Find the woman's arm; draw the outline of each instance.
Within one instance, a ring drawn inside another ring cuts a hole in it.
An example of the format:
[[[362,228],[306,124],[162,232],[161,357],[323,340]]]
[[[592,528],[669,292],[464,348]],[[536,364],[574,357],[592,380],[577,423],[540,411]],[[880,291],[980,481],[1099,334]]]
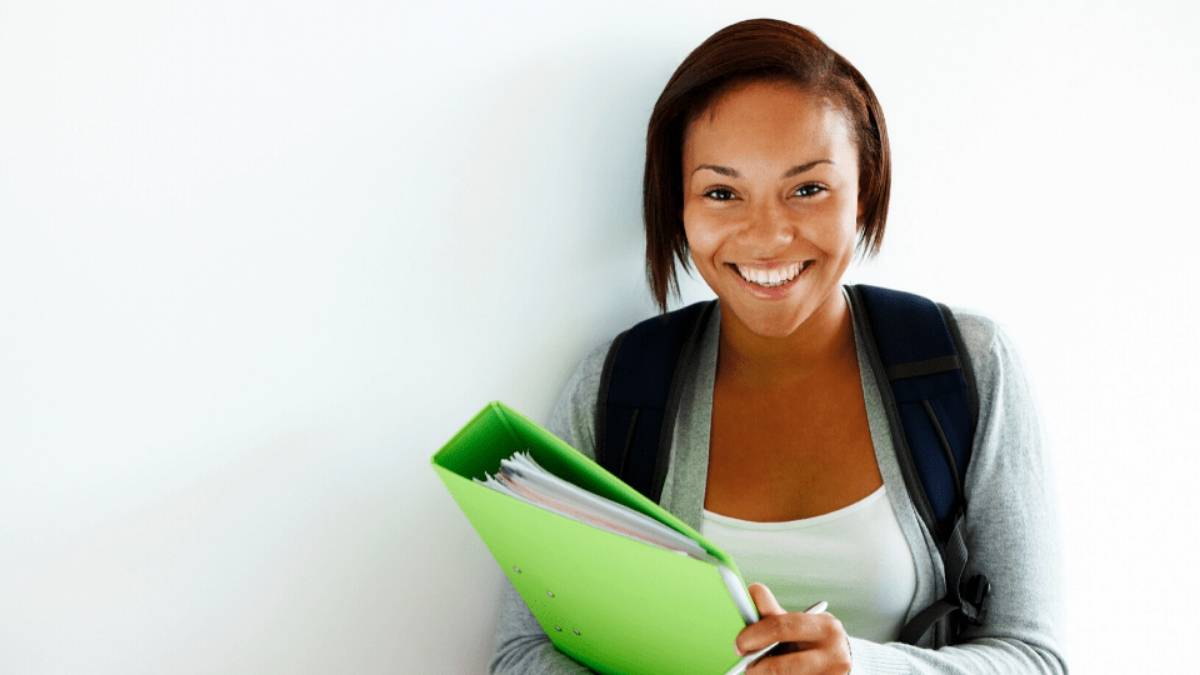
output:
[[[975,371],[979,391],[980,411],[972,459],[966,476],[967,510],[965,525],[970,558],[965,579],[977,572],[985,572],[992,584],[985,624],[966,628],[965,642],[935,650],[898,643],[883,644],[851,637],[852,673],[984,674],[989,673],[1067,673],[1061,646],[1062,608],[1059,536],[1052,467],[1044,452],[1042,431],[1036,406],[1014,344],[997,323],[979,314],[955,311],[966,342]]]
[[[557,650],[510,581],[504,576],[500,611],[493,658],[489,664],[489,673],[554,674],[593,673],[590,669]],[[611,340],[595,348],[582,359],[564,386],[546,428],[561,439],[591,458],[595,457],[595,446],[592,428],[594,421],[585,415],[587,407],[582,402],[588,393],[598,390],[600,375]]]

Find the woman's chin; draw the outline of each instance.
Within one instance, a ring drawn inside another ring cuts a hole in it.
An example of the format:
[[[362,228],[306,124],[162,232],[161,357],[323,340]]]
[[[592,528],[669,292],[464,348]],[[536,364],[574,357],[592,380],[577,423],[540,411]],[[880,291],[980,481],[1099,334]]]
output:
[[[784,338],[793,334],[796,330],[807,318],[807,314],[801,314],[800,308],[794,307],[786,307],[778,304],[770,307],[739,307],[726,300],[722,304],[724,312],[726,307],[746,329],[755,335],[765,338]]]

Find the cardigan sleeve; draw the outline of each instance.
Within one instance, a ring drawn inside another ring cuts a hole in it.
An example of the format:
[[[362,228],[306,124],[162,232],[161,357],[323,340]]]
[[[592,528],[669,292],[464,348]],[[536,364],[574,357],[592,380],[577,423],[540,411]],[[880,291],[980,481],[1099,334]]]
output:
[[[965,534],[970,556],[966,575],[985,572],[992,584],[985,624],[964,629],[964,642],[935,649],[893,642],[884,644],[858,638],[850,638],[854,675],[887,673],[942,674],[1034,673],[1059,674],[1068,672],[1061,644],[1062,608],[1059,531],[1052,462],[1045,452],[1043,433],[1035,401],[1015,345],[1000,324],[976,313],[956,314],[969,349],[968,330],[976,335],[977,353],[968,353],[977,381],[980,408],[972,458],[965,480],[967,499]]]
[[[540,675],[590,673],[594,672],[557,649],[551,641],[507,576],[502,576],[502,588],[499,617],[494,642],[494,650],[488,672],[492,674],[519,674]],[[563,387],[545,428],[590,458],[595,458],[594,425],[594,407],[602,368],[611,340],[595,348],[582,359]]]

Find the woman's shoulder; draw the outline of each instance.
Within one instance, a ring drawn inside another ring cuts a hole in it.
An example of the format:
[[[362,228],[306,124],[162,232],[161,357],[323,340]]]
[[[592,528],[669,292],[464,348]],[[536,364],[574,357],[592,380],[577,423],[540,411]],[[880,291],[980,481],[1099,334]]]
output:
[[[587,349],[576,363],[562,387],[551,418],[549,429],[561,438],[594,459],[594,447],[596,408],[599,397],[599,388],[606,361],[612,346],[619,336],[641,323],[662,315],[656,315],[639,319],[629,326]],[[715,314],[708,320],[716,321],[720,314]]]
[[[1025,425],[1035,422],[1037,405],[1018,345],[1012,337],[1004,321],[975,307],[961,305],[947,304],[958,326],[976,384],[981,407],[980,421],[984,424],[999,423]]]
[[[595,412],[599,391],[599,385],[605,361],[615,336],[587,350],[577,362],[561,389],[548,425],[550,431],[588,456],[594,458],[594,429]]]
[[[1002,372],[1020,369],[1020,363],[1013,340],[1004,322],[990,313],[971,305],[945,303],[957,325],[969,360],[978,377],[989,379]]]
[[[990,350],[992,343],[1003,330],[1001,323],[990,314],[974,306],[959,304],[945,303],[952,315],[957,325],[965,347],[970,354],[983,354]]]
[[[566,388],[570,390],[574,397],[576,405],[589,410],[593,408],[598,395],[599,383],[607,356],[615,337],[607,339],[586,351],[576,365],[574,370],[568,380]]]

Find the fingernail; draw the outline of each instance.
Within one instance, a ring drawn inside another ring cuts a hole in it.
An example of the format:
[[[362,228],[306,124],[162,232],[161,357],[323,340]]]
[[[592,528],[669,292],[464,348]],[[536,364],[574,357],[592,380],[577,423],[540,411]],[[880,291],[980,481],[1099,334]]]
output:
[[[735,652],[738,656],[744,656],[745,652],[744,652],[740,649],[736,643],[735,644],[734,646]]]

